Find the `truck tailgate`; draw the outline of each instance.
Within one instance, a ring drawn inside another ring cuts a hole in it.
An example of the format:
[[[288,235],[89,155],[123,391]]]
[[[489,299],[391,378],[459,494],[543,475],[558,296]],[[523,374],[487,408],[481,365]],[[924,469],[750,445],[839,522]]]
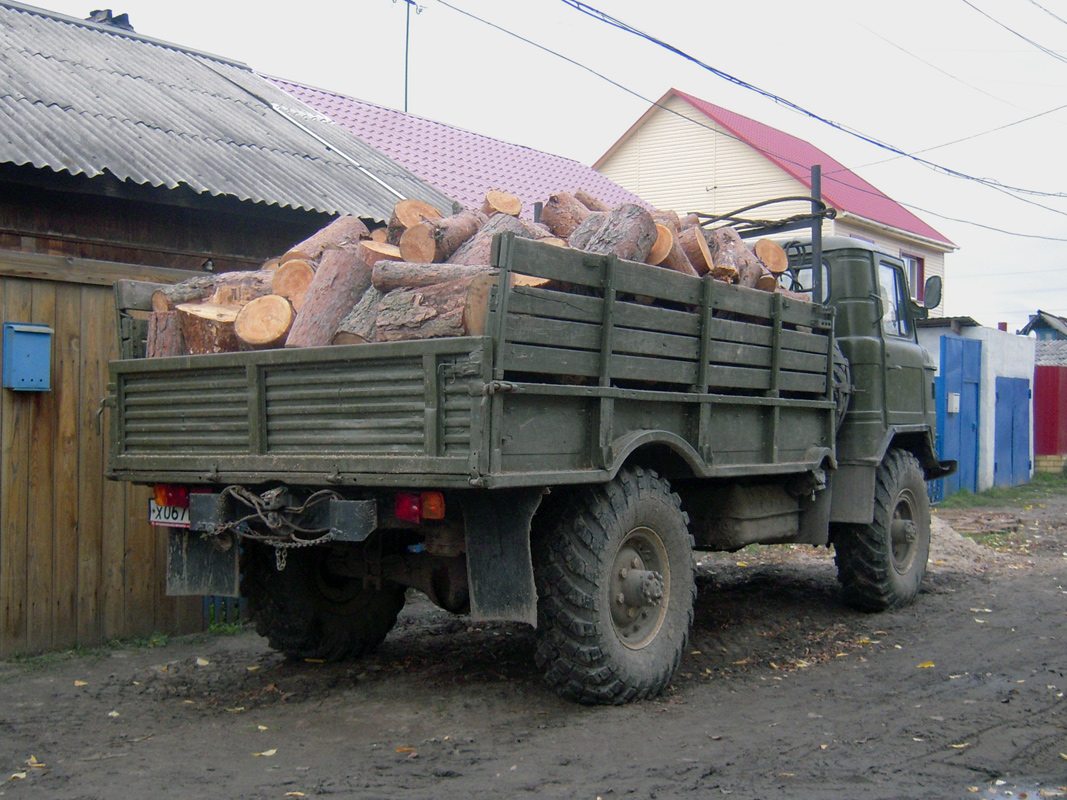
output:
[[[472,463],[473,442],[480,436],[485,341],[480,338],[457,338],[382,344],[234,353],[205,356],[123,360],[111,363],[115,403],[110,468],[115,478],[144,482],[265,481],[329,483],[465,485],[476,464]]]

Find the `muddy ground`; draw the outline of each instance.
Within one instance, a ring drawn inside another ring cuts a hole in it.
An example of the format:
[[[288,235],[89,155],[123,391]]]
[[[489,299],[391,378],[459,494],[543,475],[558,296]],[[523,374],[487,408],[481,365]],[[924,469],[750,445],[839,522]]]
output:
[[[1028,508],[938,513],[928,578],[914,606],[874,616],[851,611],[839,603],[831,553],[809,549],[759,548],[701,557],[697,617],[687,654],[673,687],[657,700],[624,707],[586,708],[562,701],[543,685],[533,664],[532,632],[520,625],[474,625],[413,599],[383,646],[369,659],[345,665],[287,662],[251,633],[171,639],[160,647],[131,646],[0,664],[0,798],[486,798],[508,797],[589,798],[962,798],[1067,796],[1067,496]],[[981,546],[950,529],[945,521],[989,535]]]

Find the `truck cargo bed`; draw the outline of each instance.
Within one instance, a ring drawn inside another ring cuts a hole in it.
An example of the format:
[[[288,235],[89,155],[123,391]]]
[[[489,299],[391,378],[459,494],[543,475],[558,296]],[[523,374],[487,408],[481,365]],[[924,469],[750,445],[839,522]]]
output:
[[[526,486],[607,480],[637,447],[664,447],[702,476],[801,471],[833,458],[832,311],[822,306],[648,266],[503,235],[493,251],[502,279],[492,295],[485,336],[150,359],[126,359],[112,363],[114,417],[109,477],[137,482],[226,483],[282,482],[335,485],[468,487]],[[512,285],[512,272],[546,280],[542,286]]]

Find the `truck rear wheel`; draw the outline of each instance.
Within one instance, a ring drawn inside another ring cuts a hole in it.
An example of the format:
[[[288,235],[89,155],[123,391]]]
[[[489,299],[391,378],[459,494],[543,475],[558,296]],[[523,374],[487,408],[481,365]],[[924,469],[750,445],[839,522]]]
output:
[[[328,550],[318,547],[287,550],[285,570],[277,570],[274,549],[252,545],[244,571],[241,591],[247,596],[256,631],[267,639],[271,647],[291,658],[334,661],[357,657],[374,649],[393,627],[406,598],[404,586],[387,581],[380,589],[364,587],[362,579],[339,575],[328,570]]]
[[[539,597],[537,661],[552,686],[564,697],[583,703],[616,704],[657,695],[666,687],[682,658],[692,618],[695,593],[691,539],[678,496],[652,471],[629,467],[608,485],[578,491],[552,530],[535,541],[535,572]]]
[[[915,599],[925,574],[930,544],[930,509],[923,472],[915,456],[904,450],[891,448],[876,472],[874,519],[872,525],[848,525],[835,532],[834,543],[838,576],[846,602],[860,610],[879,611],[905,605]]]

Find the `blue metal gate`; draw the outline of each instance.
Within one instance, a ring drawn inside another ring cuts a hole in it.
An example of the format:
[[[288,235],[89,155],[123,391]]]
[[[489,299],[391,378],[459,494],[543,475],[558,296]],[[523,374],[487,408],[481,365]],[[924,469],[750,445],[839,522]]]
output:
[[[997,377],[994,423],[994,486],[1013,486],[1028,482],[1030,470],[1030,415],[1031,393],[1028,379]]]
[[[935,488],[934,493],[944,497],[962,490],[976,492],[978,488],[978,429],[980,409],[981,341],[946,335],[940,339],[940,374],[935,381],[937,422],[937,442],[939,459],[956,459],[959,465],[956,473],[941,480],[940,492]]]

